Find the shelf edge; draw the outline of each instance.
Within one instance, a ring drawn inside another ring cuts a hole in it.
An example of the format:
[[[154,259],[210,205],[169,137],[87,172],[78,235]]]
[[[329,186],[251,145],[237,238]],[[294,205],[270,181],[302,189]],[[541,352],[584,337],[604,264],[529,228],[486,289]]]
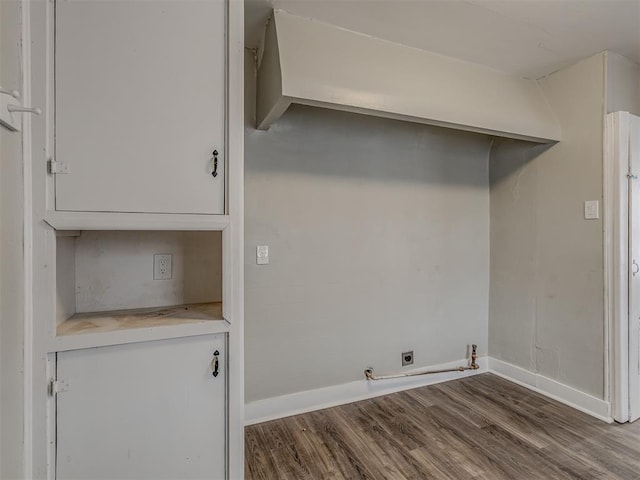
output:
[[[76,212],[48,211],[43,221],[56,230],[177,230],[200,231],[222,231],[231,223],[228,215],[173,214],[149,213],[88,212]]]
[[[119,330],[107,332],[57,336],[51,339],[47,345],[47,352],[52,353],[66,351],[143,342],[149,341],[221,333],[229,333],[230,323],[225,320],[213,320],[209,321],[180,325],[162,326]]]

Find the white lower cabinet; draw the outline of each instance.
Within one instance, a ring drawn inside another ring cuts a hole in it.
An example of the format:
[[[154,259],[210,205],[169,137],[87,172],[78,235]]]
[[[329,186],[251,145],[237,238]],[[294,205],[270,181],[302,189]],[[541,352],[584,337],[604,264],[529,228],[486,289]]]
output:
[[[173,480],[224,479],[226,474],[226,397],[226,334],[206,335],[78,350],[57,353],[55,389],[57,393],[56,410],[56,479],[61,480],[169,479]]]

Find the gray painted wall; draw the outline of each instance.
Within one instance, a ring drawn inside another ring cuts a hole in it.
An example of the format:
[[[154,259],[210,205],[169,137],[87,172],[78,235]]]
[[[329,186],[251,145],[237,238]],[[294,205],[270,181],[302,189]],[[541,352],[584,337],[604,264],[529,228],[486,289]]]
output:
[[[416,366],[427,366],[464,358],[468,344],[476,342],[482,355],[487,351],[489,269],[489,219],[488,154],[490,139],[484,136],[378,118],[305,107],[293,107],[266,133],[253,129],[255,97],[253,63],[247,59],[247,124],[245,136],[245,190],[246,400],[251,401],[363,379],[363,369],[371,364],[380,373],[400,370],[400,352],[414,349]],[[264,266],[255,265],[255,245],[269,245],[271,264]]]
[[[489,333],[489,352],[491,356],[559,381],[600,398],[604,398],[604,361],[603,220],[583,220],[583,204],[585,200],[602,200],[604,93],[605,55],[599,54],[542,79],[540,83],[562,126],[563,141],[537,156],[539,149],[523,142],[500,141],[493,145],[490,164],[491,178],[491,267]]]
[[[606,52],[607,72],[606,82],[607,104],[607,112],[626,111],[636,115],[640,115],[640,66],[625,57],[612,52]]]
[[[23,421],[24,417],[23,390],[24,273],[23,264],[23,185],[21,135],[0,128],[0,329],[0,479],[9,480],[23,478]],[[20,41],[20,28],[21,22],[20,1],[0,1],[0,83],[4,88],[21,90]]]

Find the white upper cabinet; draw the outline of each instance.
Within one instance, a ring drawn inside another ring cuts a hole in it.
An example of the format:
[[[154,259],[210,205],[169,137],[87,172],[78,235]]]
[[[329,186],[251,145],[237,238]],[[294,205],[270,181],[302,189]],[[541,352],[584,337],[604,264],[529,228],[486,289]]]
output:
[[[77,1],[57,0],[55,15],[55,164],[60,171],[55,175],[55,207],[57,211],[214,214],[225,214],[225,29],[226,7],[224,0],[169,1],[115,0]]]

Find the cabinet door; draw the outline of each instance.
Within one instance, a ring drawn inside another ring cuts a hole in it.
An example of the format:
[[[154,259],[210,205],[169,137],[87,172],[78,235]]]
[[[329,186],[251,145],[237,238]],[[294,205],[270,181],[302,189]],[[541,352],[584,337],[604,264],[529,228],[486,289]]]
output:
[[[57,0],[55,14],[55,160],[68,165],[69,173],[56,175],[56,210],[75,211],[224,214],[225,60],[225,24],[226,8],[224,0],[126,0],[103,0],[81,1]],[[212,175],[212,153],[218,151],[217,176]]]
[[[60,480],[135,479],[162,480],[224,479],[226,452],[225,391],[225,335],[206,335],[195,337],[148,342],[57,353],[57,376],[60,387],[57,397],[57,447],[56,478]],[[212,376],[211,361],[215,350],[220,352],[219,373],[217,377]]]

